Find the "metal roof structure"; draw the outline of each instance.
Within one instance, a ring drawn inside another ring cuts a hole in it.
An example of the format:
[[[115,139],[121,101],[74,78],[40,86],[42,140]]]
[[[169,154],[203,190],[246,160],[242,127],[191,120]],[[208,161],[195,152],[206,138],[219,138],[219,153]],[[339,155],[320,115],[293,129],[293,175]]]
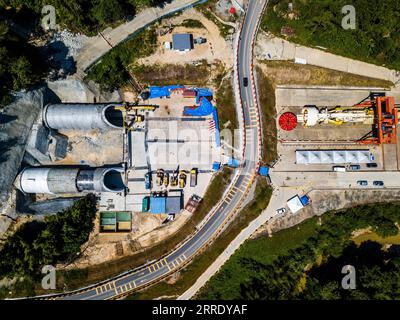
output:
[[[371,161],[371,154],[369,150],[296,150],[296,164],[336,164],[347,163],[351,164],[368,163]]]
[[[192,34],[174,34],[173,37],[173,49],[179,51],[189,51],[193,49],[193,38]]]
[[[294,213],[298,212],[300,210],[304,207],[303,203],[301,201],[300,197],[297,195],[287,201],[287,205],[291,212]]]
[[[167,197],[151,197],[150,200],[150,212],[154,214],[176,214],[180,212],[182,208],[182,197],[180,196],[171,196]]]

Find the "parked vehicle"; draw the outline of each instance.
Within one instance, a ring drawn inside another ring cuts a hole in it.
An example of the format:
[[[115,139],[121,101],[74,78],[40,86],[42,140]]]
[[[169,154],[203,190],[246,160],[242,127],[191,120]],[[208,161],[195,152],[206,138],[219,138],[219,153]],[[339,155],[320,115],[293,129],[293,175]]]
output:
[[[163,184],[164,173],[164,170],[162,169],[158,169],[156,172],[156,183],[159,187],[160,186]]]
[[[176,187],[178,184],[178,180],[179,164],[177,168],[174,172],[173,172],[170,183],[171,187]]]
[[[184,170],[181,170],[179,174],[179,186],[180,188],[184,188],[186,185],[186,174]]]
[[[361,166],[359,165],[350,165],[350,169],[353,170],[360,170]]]
[[[346,172],[346,167],[342,166],[334,166],[333,169],[333,171],[338,172]]]
[[[200,204],[201,200],[202,200],[201,197],[197,196],[198,195],[193,194],[189,200],[186,206],[185,205],[185,209],[192,213],[194,213],[197,209]]]
[[[377,163],[367,163],[367,167],[370,168],[376,168],[377,167]]]
[[[376,186],[384,186],[384,182],[382,181],[373,181],[373,185]]]
[[[145,189],[151,189],[151,173],[147,172],[145,175]]]
[[[243,78],[243,83],[244,87],[247,87],[248,85],[248,78],[246,77]]]
[[[365,180],[361,180],[357,181],[357,184],[361,186],[367,186],[368,184],[369,183]]]
[[[167,173],[165,173],[163,179],[163,183],[165,187],[167,187],[169,183],[169,174]]]
[[[192,168],[191,172],[190,173],[190,187],[195,187],[197,185],[197,181],[198,169],[196,168]]]
[[[283,214],[287,211],[286,210],[285,208],[280,208],[276,210],[276,215]]]

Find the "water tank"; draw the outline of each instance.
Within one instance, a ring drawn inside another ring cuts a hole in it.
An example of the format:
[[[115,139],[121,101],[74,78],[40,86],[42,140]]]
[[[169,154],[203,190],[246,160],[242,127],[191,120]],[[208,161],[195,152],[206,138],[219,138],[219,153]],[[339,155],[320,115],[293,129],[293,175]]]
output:
[[[45,107],[43,111],[43,121],[48,128],[59,130],[86,130],[99,129],[103,130],[118,129],[123,129],[123,112],[115,107],[121,104],[80,104],[68,103],[66,104],[50,104]]]

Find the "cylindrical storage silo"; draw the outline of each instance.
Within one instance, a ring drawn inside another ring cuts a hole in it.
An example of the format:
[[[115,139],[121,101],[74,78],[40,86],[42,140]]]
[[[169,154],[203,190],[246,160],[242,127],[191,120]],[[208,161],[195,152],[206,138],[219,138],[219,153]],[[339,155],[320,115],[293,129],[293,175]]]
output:
[[[50,104],[45,107],[43,111],[43,121],[48,128],[59,130],[86,130],[99,129],[103,130],[108,129],[119,129],[123,128],[123,115],[122,111],[116,108],[118,104],[81,104],[68,103],[64,104]]]

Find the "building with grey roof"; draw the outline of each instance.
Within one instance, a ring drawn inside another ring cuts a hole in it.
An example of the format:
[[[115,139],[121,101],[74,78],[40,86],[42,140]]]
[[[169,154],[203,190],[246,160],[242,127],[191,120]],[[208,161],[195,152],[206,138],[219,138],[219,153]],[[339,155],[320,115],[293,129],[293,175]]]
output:
[[[177,51],[185,52],[189,51],[193,49],[193,38],[192,34],[174,34],[173,37],[173,49]]]

